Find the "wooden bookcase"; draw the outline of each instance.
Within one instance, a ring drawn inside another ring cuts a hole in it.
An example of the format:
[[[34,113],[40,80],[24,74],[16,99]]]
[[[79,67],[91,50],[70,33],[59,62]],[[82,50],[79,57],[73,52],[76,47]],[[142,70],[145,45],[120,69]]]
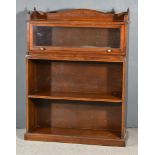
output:
[[[50,141],[89,144],[120,146],[125,146],[126,132],[126,101],[127,53],[127,40],[128,12],[129,11],[117,14],[113,12],[101,12],[93,10],[83,9],[77,9],[73,10],[70,10],[54,12],[39,12],[35,10],[31,12],[27,24],[27,33],[28,51],[26,56],[27,90],[26,98],[27,115],[25,139],[29,140]]]

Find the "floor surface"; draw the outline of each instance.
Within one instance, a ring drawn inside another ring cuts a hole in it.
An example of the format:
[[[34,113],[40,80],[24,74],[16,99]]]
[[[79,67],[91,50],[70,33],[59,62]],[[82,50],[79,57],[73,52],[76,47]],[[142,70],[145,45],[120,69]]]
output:
[[[115,147],[103,146],[93,145],[75,144],[63,143],[51,142],[47,142],[29,141],[25,141],[23,138],[23,137],[25,130],[23,129],[17,129],[17,142],[16,140],[17,146],[17,155],[138,155],[137,143],[138,143],[138,132],[136,128],[129,128],[128,131],[128,138],[126,147]]]

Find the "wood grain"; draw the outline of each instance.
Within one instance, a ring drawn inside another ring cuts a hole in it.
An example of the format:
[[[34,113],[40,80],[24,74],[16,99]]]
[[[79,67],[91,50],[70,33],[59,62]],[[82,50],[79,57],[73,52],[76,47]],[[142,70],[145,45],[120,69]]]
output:
[[[77,9],[61,11],[47,12],[41,12],[36,10],[30,13],[30,17],[27,23],[27,44],[26,67],[26,127],[25,140],[51,141],[87,144],[92,144],[114,146],[125,146],[126,138],[126,129],[127,81],[128,41],[128,15],[129,11],[120,13],[115,13],[115,11],[107,12],[103,12],[86,9]]]

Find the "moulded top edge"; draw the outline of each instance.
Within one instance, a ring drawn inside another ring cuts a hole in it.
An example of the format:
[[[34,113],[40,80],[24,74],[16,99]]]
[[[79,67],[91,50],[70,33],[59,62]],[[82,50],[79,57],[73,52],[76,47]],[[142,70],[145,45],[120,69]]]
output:
[[[40,21],[44,20],[53,21],[57,20],[64,21],[68,20],[75,21],[100,21],[116,23],[119,22],[126,22],[128,21],[128,17],[129,11],[128,9],[127,12],[115,13],[115,11],[113,10],[109,12],[104,12],[88,9],[76,9],[62,10],[49,12],[37,11],[34,7],[34,11],[29,12],[29,20],[32,21]]]
[[[75,21],[71,20],[73,21],[69,20],[70,21],[64,20],[65,21],[56,20],[52,21],[54,20],[49,21],[51,20],[28,20],[25,22],[32,24],[63,24],[61,25],[66,24],[72,26],[71,24],[80,25],[88,24],[103,25],[125,25],[129,23],[130,22],[113,22],[99,21],[79,21],[81,22],[77,21],[73,20]]]

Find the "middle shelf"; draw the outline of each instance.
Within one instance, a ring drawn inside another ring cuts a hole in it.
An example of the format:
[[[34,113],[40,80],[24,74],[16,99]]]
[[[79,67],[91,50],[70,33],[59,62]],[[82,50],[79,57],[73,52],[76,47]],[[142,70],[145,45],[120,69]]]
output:
[[[45,91],[41,91],[33,93],[28,95],[29,98],[35,98],[46,99],[63,100],[67,100],[88,101],[97,101],[110,102],[114,102],[118,103],[122,102],[122,99],[121,98],[114,95],[108,94],[100,94],[90,93],[70,92],[69,93],[63,92],[51,92],[47,90]]]

